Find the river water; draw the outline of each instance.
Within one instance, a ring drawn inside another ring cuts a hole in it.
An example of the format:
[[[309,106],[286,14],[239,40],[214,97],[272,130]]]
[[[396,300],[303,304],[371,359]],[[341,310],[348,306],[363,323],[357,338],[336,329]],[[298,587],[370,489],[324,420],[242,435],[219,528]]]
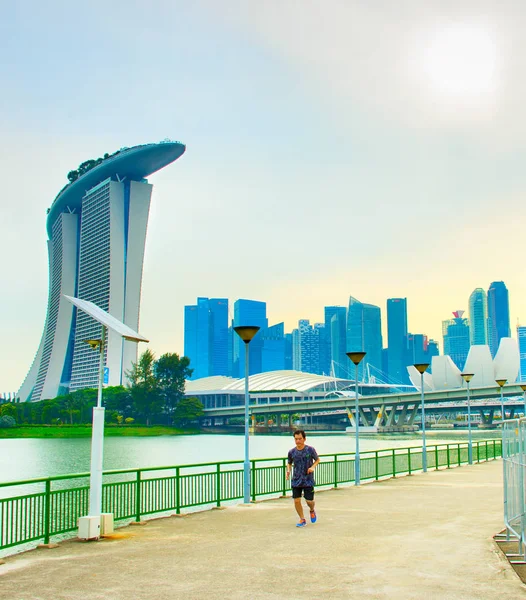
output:
[[[242,460],[244,453],[244,437],[240,435],[189,435],[149,437],[109,437],[104,440],[104,470],[126,469],[189,464],[230,460]],[[90,467],[90,439],[24,439],[0,440],[0,482],[84,472],[88,472]],[[250,458],[266,458],[283,457],[294,444],[291,434],[283,435],[255,435],[250,437]],[[422,438],[420,433],[405,434],[360,435],[360,451],[399,447],[421,446]],[[319,454],[354,452],[355,448],[354,434],[337,433],[323,434],[317,433],[308,436],[307,443],[315,447]],[[426,437],[428,446],[439,443],[454,443],[467,440],[467,430],[427,430]],[[499,438],[500,431],[482,431],[474,430],[473,440]]]

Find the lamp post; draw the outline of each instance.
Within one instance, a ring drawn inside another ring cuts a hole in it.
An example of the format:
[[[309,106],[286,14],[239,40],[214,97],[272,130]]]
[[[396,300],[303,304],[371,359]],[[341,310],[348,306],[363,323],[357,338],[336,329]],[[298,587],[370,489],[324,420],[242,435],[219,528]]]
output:
[[[244,504],[250,504],[250,473],[249,450],[249,344],[260,329],[258,326],[238,326],[233,329],[245,344],[245,416],[244,439]]]
[[[519,383],[519,385],[521,388],[523,392],[523,397],[525,408],[524,416],[526,419],[526,383]]]
[[[468,419],[468,462],[471,466],[472,462],[472,438],[471,421],[470,398],[470,382],[474,375],[473,373],[462,373],[461,375],[467,386],[467,397]]]
[[[418,363],[413,365],[421,375],[421,416],[422,438],[422,468],[424,473],[427,472],[427,461],[426,438],[425,417],[424,394],[424,373],[427,369],[429,367],[429,363]]]
[[[507,383],[507,379],[495,379],[496,383],[499,385],[500,389],[501,412],[501,423],[503,422],[505,418],[504,409],[503,390],[503,386]]]
[[[348,357],[355,365],[355,484],[356,486],[360,485],[360,464],[359,441],[359,410],[358,387],[358,366],[366,354],[367,352],[359,351],[357,352],[348,352],[346,353]]]

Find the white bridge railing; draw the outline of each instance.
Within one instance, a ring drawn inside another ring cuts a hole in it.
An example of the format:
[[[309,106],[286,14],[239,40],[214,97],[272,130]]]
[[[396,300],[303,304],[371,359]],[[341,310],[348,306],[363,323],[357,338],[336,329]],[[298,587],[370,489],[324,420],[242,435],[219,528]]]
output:
[[[526,496],[525,492],[526,474],[526,418],[504,421],[502,432],[502,453],[504,469],[504,517],[506,529],[506,540],[514,538],[518,541],[518,555],[523,559],[519,562],[526,562]]]

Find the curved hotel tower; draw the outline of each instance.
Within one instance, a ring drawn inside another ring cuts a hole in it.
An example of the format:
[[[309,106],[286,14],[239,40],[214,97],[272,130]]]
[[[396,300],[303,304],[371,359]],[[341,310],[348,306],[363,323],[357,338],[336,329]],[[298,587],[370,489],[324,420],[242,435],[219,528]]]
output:
[[[99,356],[84,340],[101,337],[100,325],[63,298],[64,294],[91,301],[133,329],[138,330],[144,250],[152,187],[145,178],[179,158],[185,151],[185,146],[178,142],[164,142],[123,149],[105,159],[64,188],[57,196],[48,212],[47,220],[49,269],[49,295],[47,313],[42,340],[30,370],[17,395],[20,401],[37,401],[84,388],[97,387]],[[116,334],[109,331],[105,362],[109,372],[108,385],[119,385],[125,382],[125,373],[137,359],[137,343],[123,340]]]

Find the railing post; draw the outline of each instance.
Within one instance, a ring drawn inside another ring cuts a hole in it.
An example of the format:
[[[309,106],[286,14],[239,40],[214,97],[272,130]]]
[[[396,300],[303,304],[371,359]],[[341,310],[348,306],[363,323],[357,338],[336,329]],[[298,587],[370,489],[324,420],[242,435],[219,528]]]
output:
[[[180,467],[176,467],[176,514],[180,514],[181,508],[181,499],[180,478]]]
[[[141,471],[137,469],[136,482],[135,507],[135,511],[136,515],[135,520],[136,522],[140,522],[141,518]]]
[[[44,544],[50,544],[51,515],[51,480],[47,479],[45,483],[45,494],[44,517]]]
[[[216,506],[220,508],[221,502],[221,476],[220,463],[217,463],[216,470]]]
[[[435,445],[435,470],[438,470],[439,466],[438,448],[438,445]]]
[[[255,460],[251,460],[251,479],[252,497],[252,501],[255,502],[256,500],[256,477]]]
[[[408,474],[411,475],[411,449],[409,446],[408,451]]]
[[[459,466],[461,466],[461,445],[459,442],[457,445],[458,467]]]
[[[287,459],[283,458],[282,461],[282,496],[285,497],[286,495],[286,463]]]
[[[393,447],[392,452],[392,465],[393,477],[396,477],[396,461],[395,454],[395,450]]]
[[[447,467],[449,470],[450,466],[450,447],[448,443],[447,446]]]
[[[377,482],[379,478],[379,460],[378,451],[375,451],[375,478]]]
[[[338,471],[337,454],[334,454],[334,487],[337,488],[338,482]]]

